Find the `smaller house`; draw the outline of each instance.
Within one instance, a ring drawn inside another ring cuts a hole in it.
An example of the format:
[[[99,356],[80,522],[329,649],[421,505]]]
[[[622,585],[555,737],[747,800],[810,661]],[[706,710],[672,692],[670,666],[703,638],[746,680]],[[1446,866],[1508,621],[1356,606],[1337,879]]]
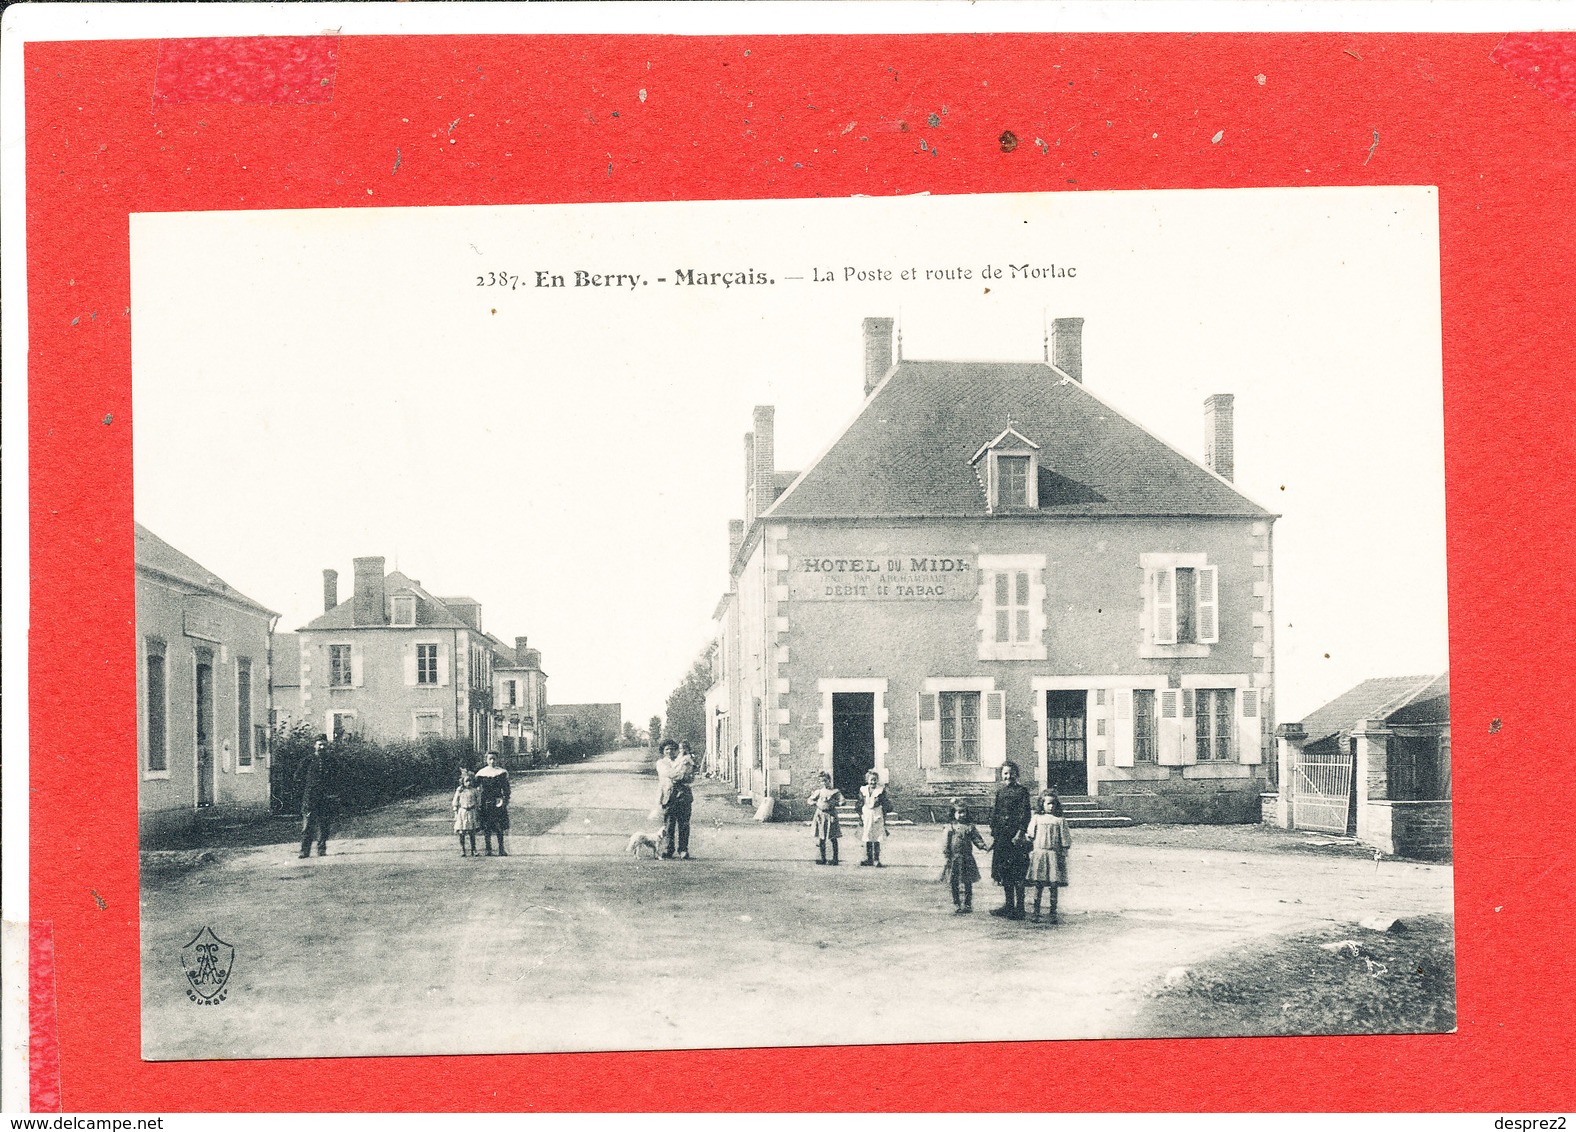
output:
[[[526,760],[547,746],[546,674],[541,670],[541,650],[528,647],[528,637],[516,636],[512,649],[489,634],[494,643],[492,702],[493,706],[492,749],[500,752],[505,758]]]
[[[1391,677],[1366,680],[1296,723],[1284,724],[1277,732],[1281,790],[1274,802],[1276,822],[1284,827],[1349,835],[1389,855],[1440,859],[1451,854],[1451,794],[1448,672],[1434,676]]]
[[[276,735],[288,732],[299,723],[308,722],[301,709],[300,641],[294,632],[275,632],[273,639],[273,652],[270,673],[271,705],[269,715],[270,730]]]
[[[271,630],[278,616],[142,526],[135,524],[139,835],[146,839],[192,825],[203,812],[235,813],[266,810],[269,804],[268,741]]]

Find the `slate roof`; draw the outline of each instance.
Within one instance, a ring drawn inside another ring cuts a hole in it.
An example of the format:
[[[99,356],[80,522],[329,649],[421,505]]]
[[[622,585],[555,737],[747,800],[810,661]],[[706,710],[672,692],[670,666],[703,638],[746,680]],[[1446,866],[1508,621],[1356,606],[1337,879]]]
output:
[[[1311,744],[1351,729],[1358,720],[1384,719],[1409,705],[1448,694],[1448,673],[1435,676],[1428,675],[1376,678],[1365,681],[1314,711],[1301,721],[1306,734],[1306,743]]]
[[[403,573],[396,570],[388,573],[385,578],[385,595],[390,598],[398,594],[412,593],[417,599],[415,624],[418,628],[472,628],[468,623],[457,617],[438,599],[429,594]],[[353,620],[353,594],[297,631],[343,630],[355,628],[376,628],[381,626],[356,625]]]
[[[1045,363],[929,361],[902,360],[891,370],[844,433],[765,513],[772,518],[979,517],[988,515],[986,493],[969,460],[1009,426],[1039,446],[1039,513],[1049,516],[1147,515],[1264,518],[1274,517],[1227,482],[1142,429],[1057,369]]]
[[[164,575],[197,591],[235,603],[270,616],[278,614],[236,590],[210,571],[154,534],[140,523],[134,523],[135,540],[134,559],[135,567]]]

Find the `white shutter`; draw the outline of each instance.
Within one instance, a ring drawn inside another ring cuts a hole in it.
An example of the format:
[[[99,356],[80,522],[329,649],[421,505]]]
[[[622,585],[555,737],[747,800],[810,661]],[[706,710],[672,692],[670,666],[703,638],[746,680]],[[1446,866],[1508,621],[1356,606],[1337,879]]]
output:
[[[439,644],[438,649],[437,665],[438,673],[438,685],[443,686],[449,685],[449,646]]]
[[[1172,568],[1163,568],[1153,571],[1152,601],[1153,619],[1153,639],[1155,644],[1175,644],[1177,631],[1176,624],[1175,574]]]
[[[1258,689],[1242,689],[1238,694],[1238,760],[1245,764],[1257,764],[1261,762],[1262,727],[1260,693]]]
[[[359,642],[351,644],[351,680],[352,686],[359,687],[363,685],[364,679],[364,668],[362,648]]]
[[[1215,566],[1207,566],[1197,569],[1197,614],[1196,621],[1199,643],[1216,643],[1219,639],[1218,591],[1218,572]]]
[[[414,686],[418,683],[415,645],[407,642],[403,647],[403,654],[402,658],[404,682],[406,686]]]
[[[939,718],[937,696],[933,693],[919,693],[917,701],[918,765],[922,768],[940,768]]]
[[[1134,763],[1133,693],[1131,689],[1120,688],[1114,690],[1114,764],[1120,767],[1132,767]]]
[[[980,747],[981,766],[1000,767],[1005,763],[1007,757],[1004,692],[992,691],[983,693]]]
[[[1196,726],[1196,703],[1197,695],[1194,689],[1183,689],[1181,693],[1182,709],[1179,725],[1179,740],[1182,765],[1193,765],[1197,763]]]
[[[1181,737],[1181,694],[1178,690],[1166,689],[1159,693],[1158,743],[1157,762],[1163,765],[1181,765],[1183,761]]]

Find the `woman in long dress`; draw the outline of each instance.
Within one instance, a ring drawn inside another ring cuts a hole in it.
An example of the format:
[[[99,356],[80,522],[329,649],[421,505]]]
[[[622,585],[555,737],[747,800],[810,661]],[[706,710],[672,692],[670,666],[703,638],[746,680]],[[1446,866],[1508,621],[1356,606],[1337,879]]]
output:
[[[1071,841],[1070,832],[1059,797],[1050,790],[1040,794],[1038,812],[1031,817],[1027,836],[1031,847],[1026,882],[1035,886],[1036,892],[1034,908],[1030,921],[1041,922],[1042,897],[1046,889],[1051,890],[1047,920],[1053,924],[1058,922],[1057,910],[1059,888],[1068,884],[1067,856]]]

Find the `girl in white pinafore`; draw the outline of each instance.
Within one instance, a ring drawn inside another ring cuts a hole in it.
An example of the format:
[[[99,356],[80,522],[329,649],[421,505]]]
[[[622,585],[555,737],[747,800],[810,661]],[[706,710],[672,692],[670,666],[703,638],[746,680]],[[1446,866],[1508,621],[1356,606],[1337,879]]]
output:
[[[1042,898],[1046,888],[1050,888],[1049,922],[1058,923],[1057,913],[1059,888],[1068,884],[1067,856],[1070,845],[1070,829],[1063,815],[1063,810],[1059,797],[1049,790],[1040,794],[1038,812],[1032,815],[1027,833],[1031,846],[1026,883],[1037,888],[1031,922],[1040,922]]]
[[[865,845],[865,859],[859,863],[863,866],[881,867],[880,854],[881,841],[886,837],[885,815],[890,807],[885,788],[881,783],[878,772],[873,769],[867,773],[865,785],[860,788],[863,838]]]

